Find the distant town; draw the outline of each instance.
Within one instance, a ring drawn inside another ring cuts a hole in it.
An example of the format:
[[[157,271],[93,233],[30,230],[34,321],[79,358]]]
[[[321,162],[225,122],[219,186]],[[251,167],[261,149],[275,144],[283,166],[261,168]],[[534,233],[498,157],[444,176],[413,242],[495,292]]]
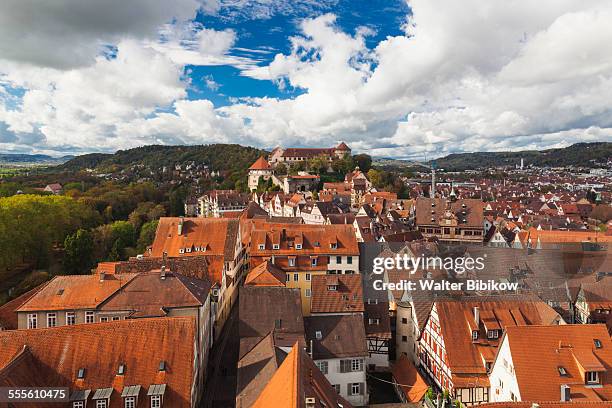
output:
[[[534,154],[515,153],[511,161],[465,169],[444,168],[451,158],[405,164],[354,153],[345,141],[330,147],[299,148],[280,146],[270,151],[233,145],[178,147],[149,146],[125,152],[70,157],[60,164],[23,166],[0,178],[0,388],[66,390],[65,397],[50,402],[31,394],[18,402],[0,393],[0,407],[62,406],[75,408],[246,407],[503,407],[612,407],[612,157],[558,166],[538,165]],[[411,269],[383,260],[429,258],[449,259],[449,263],[413,262]]]

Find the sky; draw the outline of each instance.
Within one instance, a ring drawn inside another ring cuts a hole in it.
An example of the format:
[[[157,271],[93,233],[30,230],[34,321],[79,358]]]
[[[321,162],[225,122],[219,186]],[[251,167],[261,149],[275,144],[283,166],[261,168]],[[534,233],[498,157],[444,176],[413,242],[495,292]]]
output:
[[[612,141],[612,3],[608,0],[385,0],[53,0],[3,0],[0,4],[0,153],[42,153],[56,155],[108,152],[144,145],[235,143],[270,149],[276,147],[331,147],[343,140],[355,151],[377,156],[420,160],[461,152],[539,149],[567,146],[577,142]]]

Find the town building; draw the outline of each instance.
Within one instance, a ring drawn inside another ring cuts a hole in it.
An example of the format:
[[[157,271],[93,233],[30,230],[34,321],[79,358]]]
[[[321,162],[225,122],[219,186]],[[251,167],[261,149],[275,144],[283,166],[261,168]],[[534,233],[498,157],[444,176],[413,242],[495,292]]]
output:
[[[278,164],[282,163],[288,166],[294,165],[298,163],[303,163],[315,158],[320,158],[325,160],[331,165],[332,160],[341,159],[351,154],[351,149],[343,142],[335,147],[329,148],[285,148],[277,147],[270,153],[269,162],[272,167],[276,167]]]
[[[586,407],[592,402],[608,402],[608,406],[612,406],[612,343],[604,324],[591,325],[529,326],[516,326],[508,327],[503,336],[490,373],[491,401],[555,401],[581,403]]]
[[[416,225],[417,229],[427,238],[431,238],[435,237],[444,242],[465,242],[482,243],[484,236],[484,218],[483,211],[484,205],[482,201],[477,199],[461,199],[455,200],[440,198],[418,198],[415,205]]]
[[[229,315],[237,296],[237,288],[244,279],[246,253],[242,243],[238,219],[209,218],[160,217],[154,242],[145,254],[144,260],[151,257],[158,258],[202,258],[206,259],[207,274],[210,278],[213,287],[218,287],[217,306],[215,313],[215,335],[220,331]]]
[[[506,295],[501,297],[479,298],[481,300],[441,301],[434,302],[419,344],[421,366],[426,374],[439,390],[449,390],[453,398],[468,406],[476,405],[491,400],[488,374],[494,361],[500,339],[507,328],[519,325],[556,325],[564,323],[560,316],[546,304],[540,301],[527,299],[523,296]]]
[[[226,218],[237,218],[246,207],[250,200],[250,195],[247,193],[240,193],[233,190],[215,190],[206,193],[198,199],[199,209],[199,216],[203,217]]]
[[[354,274],[359,273],[359,250],[352,227],[348,225],[319,225],[268,223],[260,223],[254,227],[250,235],[249,262],[251,269],[267,260],[286,273],[286,286],[290,288],[299,288],[301,293],[303,312],[305,316],[309,314],[312,294],[312,277],[316,275],[333,274]]]
[[[365,359],[368,355],[363,317],[359,315],[327,316],[312,316],[304,318],[304,324],[307,349],[318,368],[341,396],[355,406],[365,406],[368,402],[368,392],[366,380],[366,372]]]
[[[150,319],[132,319],[113,322],[0,332],[0,387],[65,387],[69,389],[68,402],[61,405],[76,408],[170,407],[175,408],[197,407],[202,396],[205,368],[200,363],[200,347],[197,336],[196,317],[165,317]],[[26,407],[39,407],[46,404],[34,402],[18,405]]]

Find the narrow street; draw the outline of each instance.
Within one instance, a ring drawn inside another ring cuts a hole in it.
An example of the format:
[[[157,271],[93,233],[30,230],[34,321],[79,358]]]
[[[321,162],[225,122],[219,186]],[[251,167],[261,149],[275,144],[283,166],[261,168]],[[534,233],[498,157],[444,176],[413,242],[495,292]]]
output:
[[[237,365],[239,350],[238,321],[238,308],[236,303],[230,313],[230,315],[218,339],[212,348],[209,361],[207,379],[200,408],[233,408],[235,405],[236,385],[237,379]]]

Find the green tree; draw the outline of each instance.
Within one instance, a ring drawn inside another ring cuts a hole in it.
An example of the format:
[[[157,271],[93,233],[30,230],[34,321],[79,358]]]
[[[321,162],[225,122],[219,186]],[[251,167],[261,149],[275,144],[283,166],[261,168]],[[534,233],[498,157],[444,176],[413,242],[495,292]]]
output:
[[[315,157],[308,161],[308,167],[310,171],[311,172],[315,174],[320,174],[325,173],[328,167],[327,161],[320,157]]]
[[[371,169],[372,163],[372,157],[366,154],[359,154],[354,156],[353,157],[353,161],[355,165],[359,167],[362,172],[366,173]]]
[[[82,229],[78,229],[75,233],[68,235],[64,241],[64,248],[65,254],[64,259],[65,271],[69,274],[86,274],[93,265],[93,239],[92,235],[89,231]]]
[[[137,243],[137,249],[138,253],[143,253],[149,245],[153,243],[155,236],[159,220],[154,220],[146,223],[142,226],[139,237]]]

